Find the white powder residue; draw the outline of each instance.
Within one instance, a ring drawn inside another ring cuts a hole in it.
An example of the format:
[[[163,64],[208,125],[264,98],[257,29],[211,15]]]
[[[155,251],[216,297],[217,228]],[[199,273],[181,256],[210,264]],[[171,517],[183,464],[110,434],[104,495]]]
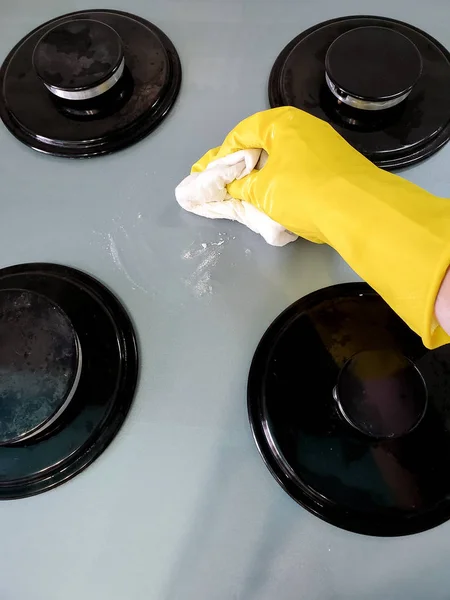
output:
[[[193,293],[198,297],[213,293],[213,286],[211,281],[212,277],[212,271],[216,265],[222,252],[224,244],[229,241],[229,237],[224,234],[220,234],[226,238],[213,242],[203,242],[197,247],[191,247],[181,255],[184,260],[200,259],[198,263],[190,277],[184,280],[185,284],[192,289]]]
[[[110,233],[108,233],[107,236],[109,244],[109,247],[110,253],[117,268],[122,269],[122,265],[118,251],[117,246],[114,239]]]
[[[120,256],[119,250],[115,241],[112,234],[108,233],[106,236],[108,247],[110,253],[114,263],[117,269],[123,272],[125,276],[131,284],[133,289],[138,289],[148,294],[148,291],[144,287],[140,285],[132,278],[127,269],[126,269]]]

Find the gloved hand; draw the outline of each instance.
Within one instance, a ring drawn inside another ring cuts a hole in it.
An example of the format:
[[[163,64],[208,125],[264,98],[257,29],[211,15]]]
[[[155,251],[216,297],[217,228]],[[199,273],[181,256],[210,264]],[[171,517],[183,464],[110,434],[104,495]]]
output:
[[[260,170],[230,184],[227,189],[233,197],[251,203],[290,231],[313,242],[330,244],[358,274],[372,286],[410,327],[421,336],[426,347],[433,348],[450,342],[450,338],[439,325],[434,315],[434,305],[440,286],[450,262],[450,201],[433,195],[400,177],[379,169],[354,149],[327,123],[293,107],[283,107],[256,114],[240,123],[226,138],[222,146],[210,151],[193,167],[192,172],[202,171],[212,161],[242,149],[263,148],[269,155],[266,165]]]

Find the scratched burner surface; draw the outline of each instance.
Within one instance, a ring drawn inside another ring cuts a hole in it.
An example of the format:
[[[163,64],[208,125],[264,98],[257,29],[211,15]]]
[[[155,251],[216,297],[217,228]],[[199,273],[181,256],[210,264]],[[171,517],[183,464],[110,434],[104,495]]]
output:
[[[77,337],[69,319],[59,307],[44,296],[33,292],[21,290],[2,290],[0,294],[0,444],[8,444],[23,440],[48,426],[62,411],[69,401],[78,380],[80,364]]]

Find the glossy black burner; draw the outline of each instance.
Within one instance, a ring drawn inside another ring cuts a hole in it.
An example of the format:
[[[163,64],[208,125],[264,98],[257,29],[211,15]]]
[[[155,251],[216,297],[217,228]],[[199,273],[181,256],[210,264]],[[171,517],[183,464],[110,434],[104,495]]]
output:
[[[420,77],[423,69],[421,56],[416,46],[404,35],[394,30],[383,27],[368,26],[354,28],[341,35],[329,46],[325,59],[325,78],[328,86],[338,101],[354,108],[371,111],[392,108],[405,100]]]
[[[269,99],[272,107],[291,105],[304,110],[331,123],[346,140],[376,164],[384,169],[395,169],[417,163],[437,151],[450,138],[450,54],[441,44],[424,32],[403,22],[380,17],[354,16],[331,20],[313,27],[298,36],[279,55],[271,72],[269,84]]]
[[[136,142],[151,132],[167,114],[175,102],[181,83],[181,68],[178,55],[171,41],[156,26],[137,16],[114,10],[95,10],[72,13],[45,23],[19,42],[7,57],[0,70],[0,115],[6,126],[18,139],[37,150],[54,155],[72,157],[86,157],[113,152]]]
[[[128,412],[134,395],[138,372],[138,360],[135,336],[131,322],[118,300],[100,283],[86,274],[67,267],[47,264],[29,264],[0,270],[0,499],[20,498],[48,490],[75,476],[101,454],[116,435]]]
[[[407,535],[431,528],[450,519],[450,345],[431,352],[367,284],[345,284],[320,290],[298,301],[279,316],[266,332],[258,347],[250,370],[248,390],[248,410],[255,441],[266,464],[279,483],[296,501],[319,517],[337,526],[354,532],[383,536]]]
[[[113,87],[121,78],[125,65],[125,61],[121,38],[113,28],[99,21],[84,19],[78,19],[55,26],[38,41],[33,54],[33,65],[36,72],[50,92],[61,98],[71,100],[84,100],[99,96]]]

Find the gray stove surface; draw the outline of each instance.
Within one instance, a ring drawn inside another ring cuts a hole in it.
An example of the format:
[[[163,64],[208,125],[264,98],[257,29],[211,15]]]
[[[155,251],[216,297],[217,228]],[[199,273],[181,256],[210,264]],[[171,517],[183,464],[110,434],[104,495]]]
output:
[[[27,149],[0,126],[0,267],[28,261],[52,261],[77,267],[99,278],[115,291],[129,309],[138,331],[142,358],[142,372],[134,406],[118,437],[101,457],[80,476],[52,491],[30,499],[0,503],[0,599],[5,600],[199,600],[380,600],[448,600],[450,593],[450,522],[418,536],[395,539],[377,539],[344,532],[315,518],[292,501],[274,481],[257,453],[248,425],[246,410],[246,380],[254,348],[271,320],[294,300],[320,287],[357,278],[330,248],[299,241],[282,249],[269,247],[257,236],[234,223],[205,220],[182,212],[174,200],[174,188],[202,152],[220,143],[227,131],[247,115],[267,107],[267,77],[277,54],[292,37],[315,23],[345,14],[375,14],[406,20],[450,46],[448,0],[431,0],[413,5],[410,0],[226,0],[130,0],[126,3],[99,0],[96,6],[129,10],[156,23],[172,39],[181,56],[185,80],[174,110],[158,130],[136,146],[108,157],[79,161],[50,158]],[[44,21],[69,11],[94,7],[85,0],[0,0],[0,54],[2,58],[23,35]],[[436,193],[450,196],[450,145],[429,160],[403,174]]]

